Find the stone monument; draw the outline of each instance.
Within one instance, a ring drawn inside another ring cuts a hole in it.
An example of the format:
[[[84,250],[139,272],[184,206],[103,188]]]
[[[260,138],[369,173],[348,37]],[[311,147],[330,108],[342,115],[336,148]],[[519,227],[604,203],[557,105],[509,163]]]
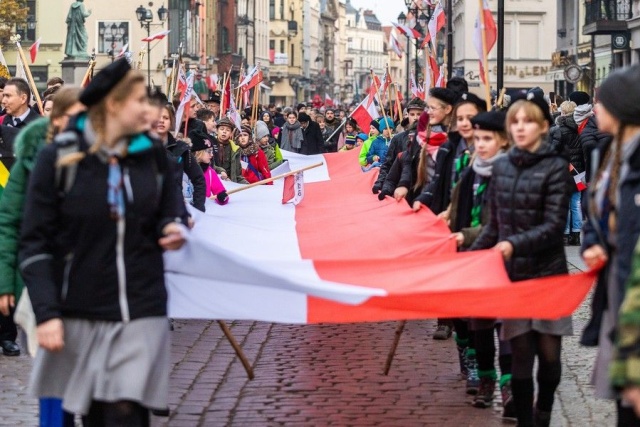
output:
[[[84,76],[89,65],[90,56],[87,51],[88,37],[85,25],[86,18],[91,15],[91,10],[86,10],[84,4],[84,0],[76,0],[70,6],[66,20],[67,28],[67,33],[65,47],[65,59],[61,62],[62,70],[62,79],[66,82],[74,84],[80,84]]]

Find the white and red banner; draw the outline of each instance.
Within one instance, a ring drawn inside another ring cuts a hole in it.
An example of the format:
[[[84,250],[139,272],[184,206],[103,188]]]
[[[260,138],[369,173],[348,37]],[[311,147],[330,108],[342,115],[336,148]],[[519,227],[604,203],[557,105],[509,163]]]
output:
[[[165,253],[165,267],[169,296],[169,316],[174,318],[243,319],[292,323],[355,322],[446,317],[557,318],[572,313],[585,297],[595,277],[594,273],[558,276],[513,283],[509,281],[500,252],[493,250],[456,253],[455,244],[446,225],[425,208],[415,214],[405,202],[397,203],[392,197],[380,202],[370,191],[377,174],[360,172],[357,150],[321,156],[306,156],[284,153],[293,171],[324,159],[324,166],[306,171],[304,201],[298,205],[282,204],[283,183],[280,179],[273,185],[257,187],[231,195],[229,203],[222,207],[208,200],[206,213],[193,212],[196,224],[186,245],[179,251]],[[229,189],[238,186],[225,181]]]
[[[373,94],[369,93],[369,95],[365,97],[361,103],[355,108],[350,117],[354,119],[357,123],[359,128],[364,130],[369,129],[370,123],[373,119],[377,119],[380,115],[378,109],[378,107]]]
[[[406,36],[413,39],[418,39],[421,37],[421,33],[405,24],[393,23],[392,21],[392,25],[399,31]]]
[[[242,88],[247,91],[254,87],[264,80],[264,76],[263,78],[263,73],[259,65],[256,65],[242,80],[238,86],[238,87]]]
[[[291,203],[294,205],[298,205],[304,197],[304,172],[300,171],[292,175],[289,175],[284,178],[284,183],[282,204]]]
[[[392,31],[389,36],[389,46],[391,46],[392,50],[396,53],[399,58],[402,58],[402,54],[403,52],[401,47],[394,32]]]
[[[446,17],[441,1],[438,2],[428,23],[428,31],[423,42],[422,47],[426,46],[430,40],[435,47],[436,38],[438,33],[445,25],[446,21]]]
[[[170,32],[172,30],[165,30],[160,32],[159,32],[149,36],[142,39],[143,42],[151,42],[157,40],[161,40],[167,36]]]
[[[186,86],[182,94],[181,101],[176,112],[176,120],[174,132],[178,133],[182,124],[182,117],[186,114],[187,118],[189,114],[190,102],[191,98],[195,96],[195,92],[193,90],[194,76],[195,76],[192,72],[186,79]]]
[[[497,27],[490,9],[487,0],[482,0],[483,8],[479,12],[475,22],[475,27],[473,37],[473,42],[479,57],[479,72],[482,82],[487,85],[485,69],[487,70],[488,55],[494,46],[497,40]],[[486,56],[483,49],[483,48],[483,32],[486,43]],[[482,21],[484,19],[484,26],[483,28]]]

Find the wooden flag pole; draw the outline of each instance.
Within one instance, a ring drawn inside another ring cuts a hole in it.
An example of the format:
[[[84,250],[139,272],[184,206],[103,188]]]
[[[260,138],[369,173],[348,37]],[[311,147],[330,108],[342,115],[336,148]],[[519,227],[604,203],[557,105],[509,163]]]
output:
[[[488,53],[486,37],[486,33],[484,11],[484,0],[478,0],[480,8],[480,18],[482,46],[482,53],[483,57],[482,59],[485,84],[485,99],[488,111],[492,110],[491,109],[491,98],[489,82],[488,63]]]
[[[93,58],[89,63],[89,66],[85,74],[81,83],[81,87],[85,87],[86,84],[91,75],[92,75],[96,62]]]
[[[30,69],[20,43],[20,39],[17,37],[16,42],[17,49],[27,76],[32,92],[35,97],[41,116],[44,112],[42,102],[36,86]]]
[[[393,360],[399,343],[400,338],[406,325],[406,321],[404,320],[399,322],[394,335],[394,340],[391,347],[386,360],[384,370],[384,375],[388,375]]]
[[[398,110],[399,118],[401,122],[403,119],[402,105],[401,104],[398,99],[398,95],[399,93],[398,89],[398,85],[396,82],[395,86],[396,96],[395,103],[396,101],[396,107]]]
[[[249,379],[250,380],[254,379],[254,374],[253,369],[242,349],[238,343],[225,322],[221,320],[216,321],[218,324],[240,360],[246,371]]]
[[[390,113],[393,117],[393,111],[391,97],[391,83],[389,83],[387,88],[387,92],[389,108]],[[386,64],[387,71],[387,75],[390,80],[391,78],[389,63]]]
[[[247,185],[228,191],[227,194],[229,195],[252,188],[261,185],[266,184],[285,177],[296,174],[296,173],[308,170],[324,165],[324,162],[320,162],[292,171],[288,172],[269,178]],[[215,199],[215,196],[211,196],[210,199]]]
[[[375,88],[375,93],[380,105],[380,109],[382,110],[382,115],[385,121],[386,124],[387,120],[387,117],[381,100],[379,94],[379,87],[375,78],[375,76],[372,68],[370,68],[370,72],[372,80],[372,82]],[[390,129],[391,132],[393,132],[393,129]]]
[[[223,83],[221,97],[221,106],[219,114],[219,119],[222,119],[223,115],[223,108],[225,100],[226,88],[227,81],[228,77],[227,78],[227,73],[223,73]]]

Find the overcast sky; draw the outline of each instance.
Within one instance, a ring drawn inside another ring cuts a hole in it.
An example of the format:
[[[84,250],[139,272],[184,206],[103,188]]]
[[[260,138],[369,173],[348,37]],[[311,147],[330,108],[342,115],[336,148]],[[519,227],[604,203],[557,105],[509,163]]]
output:
[[[352,5],[356,8],[372,9],[376,14],[376,15],[383,25],[390,25],[392,21],[397,22],[397,17],[402,10],[406,13],[406,7],[403,0],[351,0]]]

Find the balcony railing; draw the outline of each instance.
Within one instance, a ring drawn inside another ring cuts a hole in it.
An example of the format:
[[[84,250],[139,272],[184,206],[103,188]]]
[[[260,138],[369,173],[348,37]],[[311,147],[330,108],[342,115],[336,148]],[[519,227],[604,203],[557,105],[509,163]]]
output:
[[[585,0],[585,25],[583,28],[583,35],[609,34],[627,30],[627,20],[632,18],[632,0]]]

